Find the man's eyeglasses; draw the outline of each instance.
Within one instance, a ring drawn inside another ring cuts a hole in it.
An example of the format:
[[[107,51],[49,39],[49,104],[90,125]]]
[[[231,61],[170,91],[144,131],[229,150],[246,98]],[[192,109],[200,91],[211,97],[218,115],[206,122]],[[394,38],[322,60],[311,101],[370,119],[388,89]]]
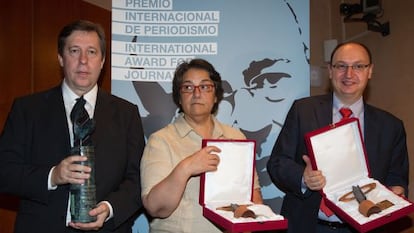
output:
[[[215,86],[214,84],[202,84],[198,85],[188,84],[182,84],[180,90],[184,93],[192,93],[196,90],[194,89],[199,89],[200,92],[204,93],[214,91],[212,90],[216,87]]]
[[[348,68],[352,68],[353,71],[360,72],[364,71],[364,70],[370,66],[370,64],[357,64],[349,65],[341,63],[338,63],[331,66],[338,71],[343,72],[347,71]]]

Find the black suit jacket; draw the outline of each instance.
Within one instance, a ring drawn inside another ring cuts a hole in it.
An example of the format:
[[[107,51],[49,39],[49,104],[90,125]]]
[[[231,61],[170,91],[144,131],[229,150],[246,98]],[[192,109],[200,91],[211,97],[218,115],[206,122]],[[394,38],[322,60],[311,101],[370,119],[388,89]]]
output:
[[[0,192],[10,193],[19,196],[21,200],[14,232],[69,232],[73,230],[65,226],[69,189],[69,185],[61,185],[55,190],[49,191],[47,186],[48,174],[51,168],[56,165],[70,153],[70,138],[62,94],[61,85],[47,91],[16,99],[13,104],[0,139]],[[113,207],[114,217],[104,224],[103,228],[98,232],[131,232],[131,228],[138,210],[142,207],[140,195],[140,174],[139,169],[141,156],[145,145],[143,131],[137,106],[103,91],[99,88],[95,109],[94,118],[96,122],[96,129],[92,137],[95,148],[95,173],[97,201],[109,201]]]
[[[289,220],[288,232],[302,233],[304,232],[311,233],[316,231],[316,227],[321,196],[318,192],[308,190],[302,194],[301,186],[303,173],[305,166],[302,155],[308,154],[304,138],[305,133],[315,130],[328,125],[332,122],[333,94],[309,97],[295,101],[288,113],[283,127],[278,137],[267,165],[267,169],[271,178],[278,188],[285,192],[281,213]],[[402,121],[389,113],[364,103],[364,138],[371,176],[385,185],[390,186],[398,185],[404,187],[407,191],[408,181],[408,156],[406,142],[406,134]]]

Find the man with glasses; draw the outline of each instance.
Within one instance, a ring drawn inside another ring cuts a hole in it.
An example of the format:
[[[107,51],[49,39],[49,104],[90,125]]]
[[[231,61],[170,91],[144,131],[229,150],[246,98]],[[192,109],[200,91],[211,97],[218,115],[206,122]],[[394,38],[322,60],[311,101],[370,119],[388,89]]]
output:
[[[312,170],[305,143],[304,137],[306,133],[339,121],[342,117],[339,110],[344,107],[350,109],[351,116],[359,119],[366,149],[371,177],[386,185],[397,195],[406,196],[408,183],[408,159],[405,128],[402,121],[391,114],[366,103],[363,98],[363,94],[372,75],[373,67],[371,53],[365,45],[354,42],[348,42],[339,45],[333,50],[329,67],[329,77],[331,81],[333,92],[325,95],[309,97],[294,101],[281,132],[275,144],[270,158],[267,165],[268,171],[274,183],[286,193],[283,204],[281,214],[289,220],[288,233],[294,233],[357,232],[334,215],[327,214],[320,210],[322,197],[319,192],[325,186],[326,182],[323,172],[319,170]]]

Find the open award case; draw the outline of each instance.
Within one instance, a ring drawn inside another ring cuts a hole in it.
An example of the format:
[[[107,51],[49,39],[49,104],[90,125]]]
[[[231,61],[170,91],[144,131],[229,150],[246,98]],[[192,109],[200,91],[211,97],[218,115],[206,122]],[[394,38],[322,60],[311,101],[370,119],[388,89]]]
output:
[[[203,208],[203,216],[219,226],[230,232],[259,231],[279,229],[287,229],[287,220],[282,216],[274,213],[271,208],[265,205],[254,204],[252,201],[253,193],[253,186],[255,166],[255,140],[203,140],[202,146],[217,146],[221,151],[218,155],[220,158],[220,162],[216,171],[212,172],[207,172],[202,175],[200,181],[200,197],[199,201]]]
[[[414,211],[413,203],[402,197],[396,195],[378,181],[370,177],[365,147],[360,128],[358,118],[350,118],[314,131],[310,132],[305,135],[306,142],[313,169],[321,170],[326,178],[326,184],[321,193],[328,207],[335,212],[336,215],[360,232],[366,232],[402,217]]]

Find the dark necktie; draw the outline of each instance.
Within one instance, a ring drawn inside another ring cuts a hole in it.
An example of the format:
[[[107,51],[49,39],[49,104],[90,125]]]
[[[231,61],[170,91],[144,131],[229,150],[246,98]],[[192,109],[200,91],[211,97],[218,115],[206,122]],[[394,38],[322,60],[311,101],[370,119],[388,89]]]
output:
[[[344,107],[340,109],[339,112],[341,113],[342,117],[342,119],[348,119],[352,114],[352,110],[349,108]]]
[[[82,141],[86,140],[85,135],[82,134],[82,129],[89,119],[89,116],[84,106],[86,102],[82,95],[80,98],[78,98],[76,103],[72,109],[70,116],[73,126],[74,146],[78,146],[81,144],[86,144],[82,142]]]

